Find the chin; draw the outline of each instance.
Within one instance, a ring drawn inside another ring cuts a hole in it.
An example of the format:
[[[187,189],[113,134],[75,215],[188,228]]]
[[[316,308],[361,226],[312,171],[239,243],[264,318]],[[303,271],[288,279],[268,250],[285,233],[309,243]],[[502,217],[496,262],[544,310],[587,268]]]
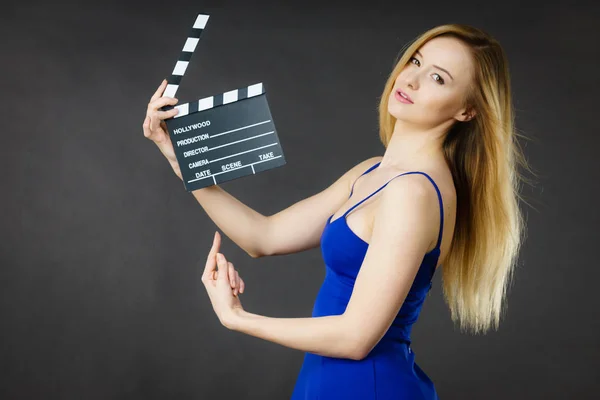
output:
[[[396,119],[404,119],[406,118],[406,114],[404,111],[406,110],[400,110],[392,105],[388,106],[388,113],[393,117]]]

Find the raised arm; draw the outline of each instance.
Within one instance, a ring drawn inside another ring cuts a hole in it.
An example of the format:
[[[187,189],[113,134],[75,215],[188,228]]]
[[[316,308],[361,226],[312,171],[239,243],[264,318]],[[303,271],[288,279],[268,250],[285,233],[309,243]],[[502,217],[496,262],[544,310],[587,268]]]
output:
[[[236,198],[217,185],[196,190],[192,192],[196,199],[208,215],[221,230],[226,235],[253,258],[299,252],[318,246],[321,234],[329,216],[339,209],[348,198],[352,182],[365,170],[382,157],[373,157],[354,166],[323,191],[300,201],[281,211],[268,217],[247,206]]]
[[[318,246],[321,234],[328,217],[340,208],[348,198],[352,182],[363,172],[382,157],[378,156],[370,158],[356,165],[323,191],[296,203],[284,210],[270,216],[264,216],[241,202],[217,185],[211,186],[193,191],[193,195],[208,215],[223,232],[241,248],[254,258],[270,255],[285,254],[303,251]],[[147,108],[147,114],[142,126],[145,137],[153,141],[168,161],[175,174],[182,180],[181,173],[170,138],[166,130],[164,119],[177,115],[178,109],[174,108],[168,111],[161,111],[161,106],[177,104],[178,99],[162,96],[167,84],[166,78],[151,98]]]

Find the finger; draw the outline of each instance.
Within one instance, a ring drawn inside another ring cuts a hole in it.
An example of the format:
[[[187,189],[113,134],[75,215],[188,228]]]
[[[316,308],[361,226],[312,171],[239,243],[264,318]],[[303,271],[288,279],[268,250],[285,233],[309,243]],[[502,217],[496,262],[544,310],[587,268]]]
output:
[[[178,99],[174,97],[170,97],[166,96],[168,97],[162,97],[152,101],[148,103],[147,110],[149,112],[156,111],[163,107],[167,105],[175,105],[178,101]]]
[[[150,131],[152,132],[158,130],[162,126],[161,122],[165,119],[171,118],[179,113],[178,109],[174,108],[174,109],[166,111],[156,111],[148,113],[150,117]]]
[[[210,279],[213,277],[213,273],[216,269],[217,265],[216,260],[216,255],[219,249],[220,243],[220,235],[216,232],[215,232],[211,249],[210,249],[203,274],[203,278]]]
[[[229,284],[228,274],[227,271],[227,261],[225,257],[222,253],[217,253],[217,257],[218,277],[217,281],[222,281],[225,283]]]
[[[164,79],[163,80],[158,88],[151,98],[151,102],[152,101],[160,97],[163,93],[167,85],[167,81],[168,80]]]
[[[240,293],[244,293],[245,288],[245,284],[242,278],[240,278]]]
[[[241,279],[239,275],[239,272],[237,270],[235,271],[236,275],[235,279],[236,285],[235,283],[236,291],[236,296],[239,292],[240,294],[240,285]]]
[[[179,110],[175,108],[171,110],[165,111],[158,111],[149,113],[150,121],[149,126],[149,130],[151,133],[157,131],[161,126],[167,132],[166,123],[163,127],[163,120],[171,118],[178,114]]]
[[[142,125],[143,131],[143,133],[146,138],[150,138],[151,134],[150,127],[150,117],[148,116],[146,116]]]
[[[165,111],[156,111],[154,114],[159,121],[159,123],[163,121],[162,120],[166,119],[171,118],[179,113],[179,109],[175,108],[173,108],[173,109]]]
[[[228,267],[229,279],[232,288],[235,288],[236,284],[236,272],[232,263],[230,262],[228,262]]]
[[[215,256],[212,260],[210,258],[206,260],[205,268],[202,275],[202,281],[205,282],[212,281],[216,281],[218,277],[217,265]]]
[[[164,134],[161,136],[158,128],[163,126],[159,123],[154,122],[157,121],[161,121],[157,117],[153,118],[148,115],[144,121],[143,128],[144,136],[149,139],[157,143],[164,141]],[[163,130],[167,131],[166,126]]]

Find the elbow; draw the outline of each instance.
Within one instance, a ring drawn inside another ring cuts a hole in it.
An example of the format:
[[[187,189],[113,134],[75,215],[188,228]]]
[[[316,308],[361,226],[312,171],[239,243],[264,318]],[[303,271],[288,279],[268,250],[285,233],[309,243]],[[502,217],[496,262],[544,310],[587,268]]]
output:
[[[348,358],[355,361],[360,361],[364,359],[368,354],[363,348],[359,346],[356,346],[348,350],[347,354],[347,358]]]
[[[346,351],[346,357],[353,360],[358,361],[362,360],[369,354],[370,350],[366,344],[367,342],[364,337],[354,334],[356,335],[352,335],[348,343]]]
[[[247,251],[247,253],[250,257],[255,259],[258,258],[262,257],[263,256],[259,254],[259,253]]]
[[[271,255],[272,254],[268,252],[263,249],[259,248],[255,248],[246,252],[249,256],[256,259],[257,258],[259,258]]]
[[[358,361],[363,360],[371,351],[373,346],[370,345],[371,341],[365,331],[364,326],[360,326],[360,322],[356,321],[345,313],[343,314],[342,332],[343,330],[345,339],[341,341],[346,343],[344,351],[346,358]]]
[[[360,361],[367,357],[368,353],[370,352],[363,349],[365,348],[361,347],[357,347],[350,353],[350,357],[351,359],[356,361]]]
[[[249,246],[249,249],[245,251],[250,257],[255,258],[259,258],[271,255],[269,251],[264,247],[268,242],[265,235],[263,234],[259,236],[263,240],[259,240],[255,237],[253,243]]]

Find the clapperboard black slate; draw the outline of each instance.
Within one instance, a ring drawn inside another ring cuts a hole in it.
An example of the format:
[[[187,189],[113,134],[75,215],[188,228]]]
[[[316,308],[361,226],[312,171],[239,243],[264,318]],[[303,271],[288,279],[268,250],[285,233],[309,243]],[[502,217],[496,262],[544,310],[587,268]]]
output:
[[[181,171],[185,190],[190,191],[228,181],[285,165],[285,159],[268,104],[263,83],[257,83],[250,86],[203,98],[196,101],[175,106],[180,111],[177,115],[165,121]],[[209,15],[199,14],[189,35],[163,95],[173,98],[175,94],[200,37],[208,20]],[[174,108],[169,105],[162,110]]]

